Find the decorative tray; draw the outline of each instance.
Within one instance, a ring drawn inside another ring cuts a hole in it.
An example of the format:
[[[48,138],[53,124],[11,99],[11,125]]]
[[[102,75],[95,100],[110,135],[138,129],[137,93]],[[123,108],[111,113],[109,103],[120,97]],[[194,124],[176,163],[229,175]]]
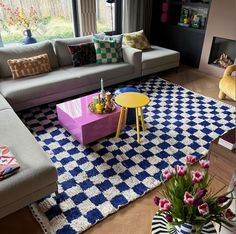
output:
[[[114,110],[115,112],[116,106],[114,102],[112,102],[112,109],[110,111],[106,111],[104,108],[102,112],[97,112],[93,104],[93,102],[91,102],[91,104],[90,102],[88,106],[89,110],[93,113],[102,114],[112,113]]]

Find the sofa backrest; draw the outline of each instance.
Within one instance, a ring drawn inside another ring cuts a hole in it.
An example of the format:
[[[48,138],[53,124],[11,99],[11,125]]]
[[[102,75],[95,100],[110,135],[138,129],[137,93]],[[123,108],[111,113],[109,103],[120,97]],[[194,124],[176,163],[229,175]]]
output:
[[[21,58],[30,57],[42,54],[48,54],[50,64],[52,68],[57,68],[58,64],[57,57],[54,51],[52,43],[48,41],[44,41],[46,42],[41,42],[33,44],[27,45],[23,45],[8,47],[0,48],[0,77],[2,78],[6,78],[11,76],[11,72],[7,62],[8,59],[14,59]]]
[[[72,58],[70,53],[68,49],[68,45],[74,45],[82,43],[87,43],[92,42],[92,37],[91,35],[89,36],[79,37],[75,38],[59,39],[57,39],[53,40],[56,53],[58,60],[60,66],[63,66],[72,65]]]

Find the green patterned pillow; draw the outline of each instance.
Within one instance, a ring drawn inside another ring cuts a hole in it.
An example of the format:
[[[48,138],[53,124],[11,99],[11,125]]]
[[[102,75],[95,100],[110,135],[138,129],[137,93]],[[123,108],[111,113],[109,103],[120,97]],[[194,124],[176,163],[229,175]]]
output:
[[[93,37],[94,47],[95,45],[96,56],[96,60],[97,64],[115,63],[119,62],[118,61],[117,44],[115,41],[112,41],[100,40]]]
[[[127,45],[129,47],[135,48],[143,50],[148,49],[151,47],[149,42],[146,36],[145,35],[143,30],[140,30],[140,31],[129,33],[125,33],[123,38],[125,45]]]

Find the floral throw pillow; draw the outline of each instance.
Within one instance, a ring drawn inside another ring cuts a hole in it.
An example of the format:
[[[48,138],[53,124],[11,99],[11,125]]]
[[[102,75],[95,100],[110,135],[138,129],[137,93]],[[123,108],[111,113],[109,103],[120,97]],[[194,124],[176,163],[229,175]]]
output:
[[[143,30],[140,30],[140,31],[129,33],[125,33],[124,36],[124,43],[129,47],[130,47],[142,50],[148,49],[150,48],[150,44],[148,40],[145,35]]]
[[[96,54],[96,58],[97,64],[98,64],[117,63],[118,61],[117,44],[117,43],[113,41],[99,40],[95,38],[93,38]]]
[[[107,35],[104,33],[100,33],[96,34],[93,34],[94,38],[98,39],[99,40],[115,41],[117,44],[118,61],[121,62],[123,61],[122,43],[123,36],[122,34],[116,35]]]
[[[96,62],[96,57],[94,44],[92,42],[90,43],[81,43],[77,45],[69,45],[68,48],[72,56],[72,60],[73,66],[80,66]]]

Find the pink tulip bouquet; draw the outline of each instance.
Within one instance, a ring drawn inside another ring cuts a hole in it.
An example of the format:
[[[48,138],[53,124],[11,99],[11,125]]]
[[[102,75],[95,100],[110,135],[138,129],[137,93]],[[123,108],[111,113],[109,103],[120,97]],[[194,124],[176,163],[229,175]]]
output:
[[[188,223],[197,227],[202,227],[203,225],[213,221],[221,225],[231,227],[233,226],[233,222],[236,216],[229,208],[233,200],[233,193],[236,183],[234,183],[234,189],[222,195],[218,195],[222,190],[223,188],[214,193],[209,187],[213,178],[208,175],[208,170],[210,163],[208,160],[200,160],[199,162],[201,170],[193,170],[193,164],[197,161],[195,156],[189,155],[186,158],[186,165],[178,165],[174,168],[166,168],[162,173],[162,179],[167,183],[163,183],[163,198],[155,197],[154,200],[155,204],[159,207],[159,214],[164,214],[167,221],[173,226]]]

